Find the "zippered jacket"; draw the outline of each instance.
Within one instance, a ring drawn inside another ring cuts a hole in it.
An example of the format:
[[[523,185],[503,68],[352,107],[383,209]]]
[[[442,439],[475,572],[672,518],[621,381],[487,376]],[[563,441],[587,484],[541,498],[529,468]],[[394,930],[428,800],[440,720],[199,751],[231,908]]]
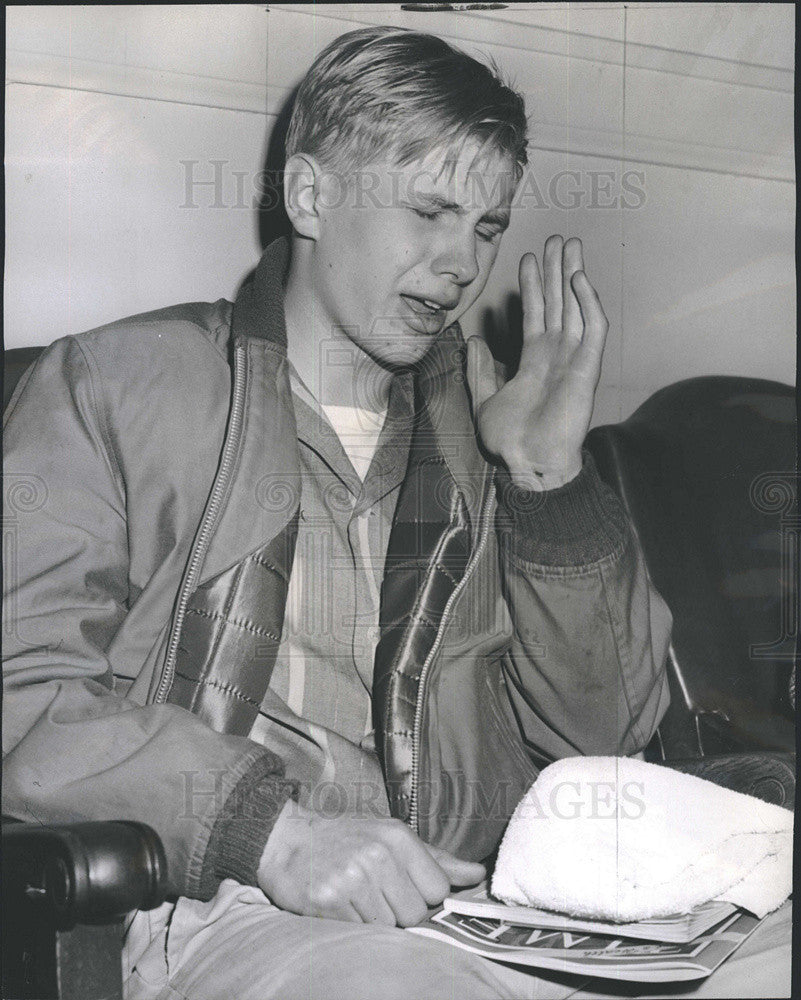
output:
[[[300,482],[297,436],[288,373],[282,287],[289,246],[273,243],[235,303],[188,304],[132,318],[51,344],[20,382],[5,416],[4,813],[40,823],[126,818],[150,823],[164,841],[173,893],[206,899],[226,876],[251,884],[273,821],[297,785],[285,778],[279,755],[248,737],[267,687],[279,642],[296,535]],[[672,619],[650,583],[639,547],[616,496],[600,480],[588,455],[580,475],[559,489],[539,494],[518,489],[482,456],[475,437],[464,375],[464,343],[456,325],[441,334],[416,376],[419,407],[386,559],[372,694],[377,743],[390,810],[428,841],[471,860],[491,854],[516,803],[545,763],[572,754],[634,754],[648,743],[668,705],[664,664]]]

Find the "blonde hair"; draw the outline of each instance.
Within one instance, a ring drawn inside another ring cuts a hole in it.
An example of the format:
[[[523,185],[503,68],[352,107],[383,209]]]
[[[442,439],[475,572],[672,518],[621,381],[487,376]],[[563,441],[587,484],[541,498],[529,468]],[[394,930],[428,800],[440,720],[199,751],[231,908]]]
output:
[[[523,98],[502,81],[496,67],[485,65],[433,35],[390,27],[369,27],[344,34],[327,46],[314,62],[299,88],[286,139],[286,157],[302,151],[316,157],[328,170],[350,172],[387,157],[397,167],[421,160],[434,151],[444,151],[447,159],[457,159],[464,142],[477,141],[482,149],[510,156],[519,178],[527,161],[526,144],[527,125]]]

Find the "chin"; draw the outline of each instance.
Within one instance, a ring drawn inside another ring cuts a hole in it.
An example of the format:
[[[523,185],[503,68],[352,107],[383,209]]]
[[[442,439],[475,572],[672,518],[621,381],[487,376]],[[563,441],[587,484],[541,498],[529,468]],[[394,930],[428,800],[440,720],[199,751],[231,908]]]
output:
[[[409,368],[418,365],[428,353],[435,342],[437,338],[433,337],[427,339],[425,343],[415,344],[415,346],[405,350],[400,350],[386,357],[383,362],[386,366],[394,368]]]
[[[369,352],[375,361],[387,368],[394,369],[413,367],[421,361],[437,340],[438,335],[425,336],[418,334],[411,334],[398,332],[392,343],[383,341]]]

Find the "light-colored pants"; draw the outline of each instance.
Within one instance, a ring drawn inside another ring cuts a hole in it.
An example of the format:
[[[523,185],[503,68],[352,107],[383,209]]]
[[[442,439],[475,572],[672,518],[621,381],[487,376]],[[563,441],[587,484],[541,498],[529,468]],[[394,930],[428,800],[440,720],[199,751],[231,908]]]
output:
[[[616,989],[614,982],[523,970],[479,958],[452,946],[423,938],[403,930],[296,916],[273,907],[260,891],[226,879],[214,899],[206,903],[185,899],[154,914],[138,914],[129,938],[128,955],[133,967],[127,982],[126,1000],[375,1000],[555,1000],[636,995],[631,983]],[[790,955],[790,908],[788,904],[772,915],[718,971],[697,986],[683,985],[678,995],[698,997],[789,997]],[[647,995],[669,997],[676,993],[657,993],[652,986]]]

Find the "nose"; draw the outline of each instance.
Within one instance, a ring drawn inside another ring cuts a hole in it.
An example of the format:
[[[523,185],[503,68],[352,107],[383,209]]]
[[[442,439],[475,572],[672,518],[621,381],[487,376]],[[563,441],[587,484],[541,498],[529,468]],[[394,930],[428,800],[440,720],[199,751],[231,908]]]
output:
[[[469,285],[478,276],[479,268],[476,250],[476,240],[475,233],[471,230],[456,236],[452,234],[443,244],[434,261],[433,268],[436,274],[449,275],[458,285],[463,286]]]

